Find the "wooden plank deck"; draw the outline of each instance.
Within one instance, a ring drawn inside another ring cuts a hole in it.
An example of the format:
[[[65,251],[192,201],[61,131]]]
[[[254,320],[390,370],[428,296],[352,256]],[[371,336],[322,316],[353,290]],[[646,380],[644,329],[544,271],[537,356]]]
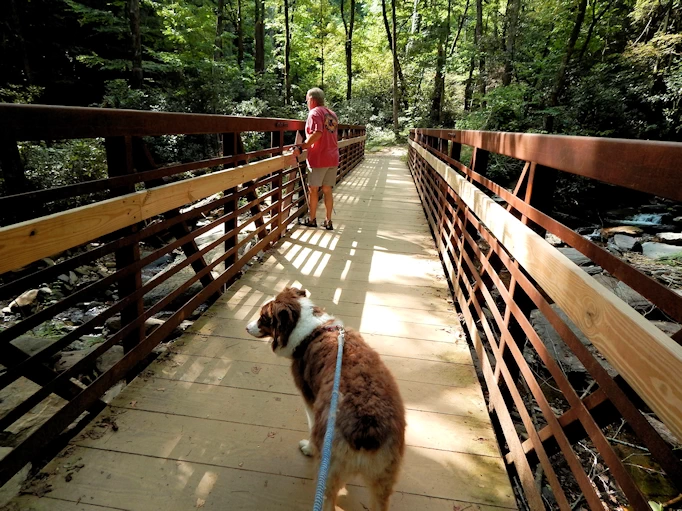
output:
[[[255,265],[174,345],[169,353],[134,380],[101,416],[45,469],[52,490],[41,498],[26,495],[14,501],[15,509],[88,510],[310,510],[313,504],[315,464],[299,452],[298,441],[308,435],[303,403],[293,384],[287,361],[274,355],[266,342],[250,337],[243,327],[258,314],[261,303],[286,286],[300,285],[312,291],[312,300],[364,334],[365,339],[380,353],[398,381],[407,410],[407,446],[404,466],[390,508],[396,511],[438,511],[515,509],[515,500],[493,432],[467,344],[454,312],[443,272],[409,171],[397,156],[370,156],[335,189],[334,232],[297,227]],[[369,496],[359,480],[348,484],[339,505],[346,511],[366,511]],[[317,218],[325,218],[323,206]]]

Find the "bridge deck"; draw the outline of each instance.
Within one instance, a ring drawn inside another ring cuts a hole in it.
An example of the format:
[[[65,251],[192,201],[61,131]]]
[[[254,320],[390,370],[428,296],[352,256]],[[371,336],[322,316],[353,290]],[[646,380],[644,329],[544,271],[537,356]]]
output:
[[[19,509],[65,509],[185,510],[194,508],[224,510],[311,510],[314,490],[314,463],[299,452],[297,442],[308,434],[302,402],[294,386],[286,360],[274,356],[267,343],[248,337],[243,326],[258,314],[260,305],[282,287],[298,284],[312,291],[312,300],[363,333],[396,376],[406,405],[408,425],[406,459],[390,509],[412,511],[516,508],[513,493],[494,436],[467,344],[450,301],[446,281],[409,170],[396,156],[370,156],[335,189],[336,211],[334,232],[297,227],[247,273],[172,347],[172,351],[137,378],[72,445],[46,467],[51,491],[43,497],[25,496],[15,501]],[[348,485],[340,504],[344,510],[367,510],[368,494],[358,480]]]

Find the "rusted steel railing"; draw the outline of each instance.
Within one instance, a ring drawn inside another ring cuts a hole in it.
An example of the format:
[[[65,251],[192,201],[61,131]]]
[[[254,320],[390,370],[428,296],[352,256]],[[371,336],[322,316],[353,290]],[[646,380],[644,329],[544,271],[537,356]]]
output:
[[[54,411],[32,425],[31,434],[18,436],[13,449],[0,462],[0,486],[27,463],[35,459],[84,412],[96,413],[104,406],[100,398],[116,382],[134,373],[154,348],[195,311],[225,290],[249,261],[283,235],[288,225],[307,211],[295,158],[281,154],[293,144],[296,133],[304,128],[304,122],[295,120],[40,106],[0,105],[0,164],[5,188],[11,191],[23,177],[17,142],[77,138],[99,139],[105,146],[109,178],[48,189],[24,191],[0,198],[0,299],[7,300],[65,279],[61,297],[21,310],[22,319],[0,330],[0,388],[9,393],[18,380],[34,382],[32,393],[20,399],[0,417],[0,429],[9,437],[17,436],[16,424],[45,400],[56,400]],[[162,165],[154,161],[143,137],[190,134],[210,135],[220,149],[216,157],[196,162]],[[36,351],[28,354],[11,341],[42,327],[69,309],[96,301],[86,318],[67,331],[54,335]],[[339,125],[341,159],[338,177],[339,181],[364,158],[365,130],[364,126]],[[93,332],[101,337],[80,361],[60,373],[46,363]],[[142,275],[145,267],[173,253],[185,255],[149,280]],[[270,141],[270,147],[250,152],[244,150],[241,133],[256,132]],[[106,370],[92,372],[99,357],[121,345],[125,356]],[[55,207],[49,216],[39,215],[48,202],[84,197],[85,205],[69,209]],[[163,295],[145,303],[145,296],[170,278],[181,280]],[[98,269],[98,278],[70,279],[81,268]],[[197,245],[196,238],[218,229],[218,234],[204,246]],[[149,329],[146,322],[163,311],[165,320]],[[193,273],[180,273],[191,266]],[[106,199],[91,199],[95,193]]]
[[[631,287],[677,323],[682,323],[682,297],[550,216],[558,170],[678,201],[682,200],[682,144],[522,134],[423,129],[413,129],[410,134],[409,163],[467,332],[477,353],[490,409],[511,475],[529,509],[559,508],[568,510],[584,504],[595,511],[627,504],[634,509],[648,510],[647,496],[633,476],[631,453],[622,450],[623,444],[636,447],[635,452],[650,454],[657,466],[648,470],[663,473],[676,491],[682,493],[682,467],[679,450],[674,450],[652,425],[653,412],[678,439],[682,439],[682,330],[670,338],[544,240],[549,231],[617,279]],[[579,385],[568,377],[561,360],[532,326],[531,315],[541,313],[582,365],[587,375]],[[513,193],[486,177],[490,153],[517,159],[524,170]],[[597,476],[608,472],[622,492],[616,496]],[[469,166],[461,162],[462,145],[473,148]],[[624,442],[607,433],[616,426],[632,440]],[[590,342],[581,341],[575,330],[579,330]],[[591,458],[589,465],[584,458],[589,450]]]

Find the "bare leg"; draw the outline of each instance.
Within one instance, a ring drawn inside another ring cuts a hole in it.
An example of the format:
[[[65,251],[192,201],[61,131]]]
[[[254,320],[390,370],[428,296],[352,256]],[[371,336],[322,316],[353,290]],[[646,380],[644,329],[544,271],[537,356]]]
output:
[[[324,202],[326,210],[326,220],[331,220],[332,213],[333,209],[333,204],[332,187],[323,185],[322,187],[322,191],[324,195]]]
[[[318,202],[318,193],[319,187],[309,186],[309,198],[310,204],[309,217],[311,220],[316,219],[316,215]]]

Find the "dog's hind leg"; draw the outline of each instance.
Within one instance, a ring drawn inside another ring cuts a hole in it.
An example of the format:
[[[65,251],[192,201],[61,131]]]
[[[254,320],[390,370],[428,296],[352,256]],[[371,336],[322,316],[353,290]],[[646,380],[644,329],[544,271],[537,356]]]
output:
[[[396,478],[396,474],[391,473],[370,482],[369,487],[371,497],[370,504],[370,511],[388,511],[389,507],[389,499],[392,493]]]
[[[308,439],[304,439],[299,442],[299,447],[303,454],[307,456],[313,456],[315,453],[315,448],[312,442]],[[309,431],[311,434],[314,423],[314,413],[307,403],[305,403],[305,409],[309,427]]]
[[[336,511],[336,502],[339,491],[345,486],[345,477],[343,473],[343,469],[340,463],[336,463],[332,460],[329,470],[325,491],[325,495],[323,507],[323,511]]]

